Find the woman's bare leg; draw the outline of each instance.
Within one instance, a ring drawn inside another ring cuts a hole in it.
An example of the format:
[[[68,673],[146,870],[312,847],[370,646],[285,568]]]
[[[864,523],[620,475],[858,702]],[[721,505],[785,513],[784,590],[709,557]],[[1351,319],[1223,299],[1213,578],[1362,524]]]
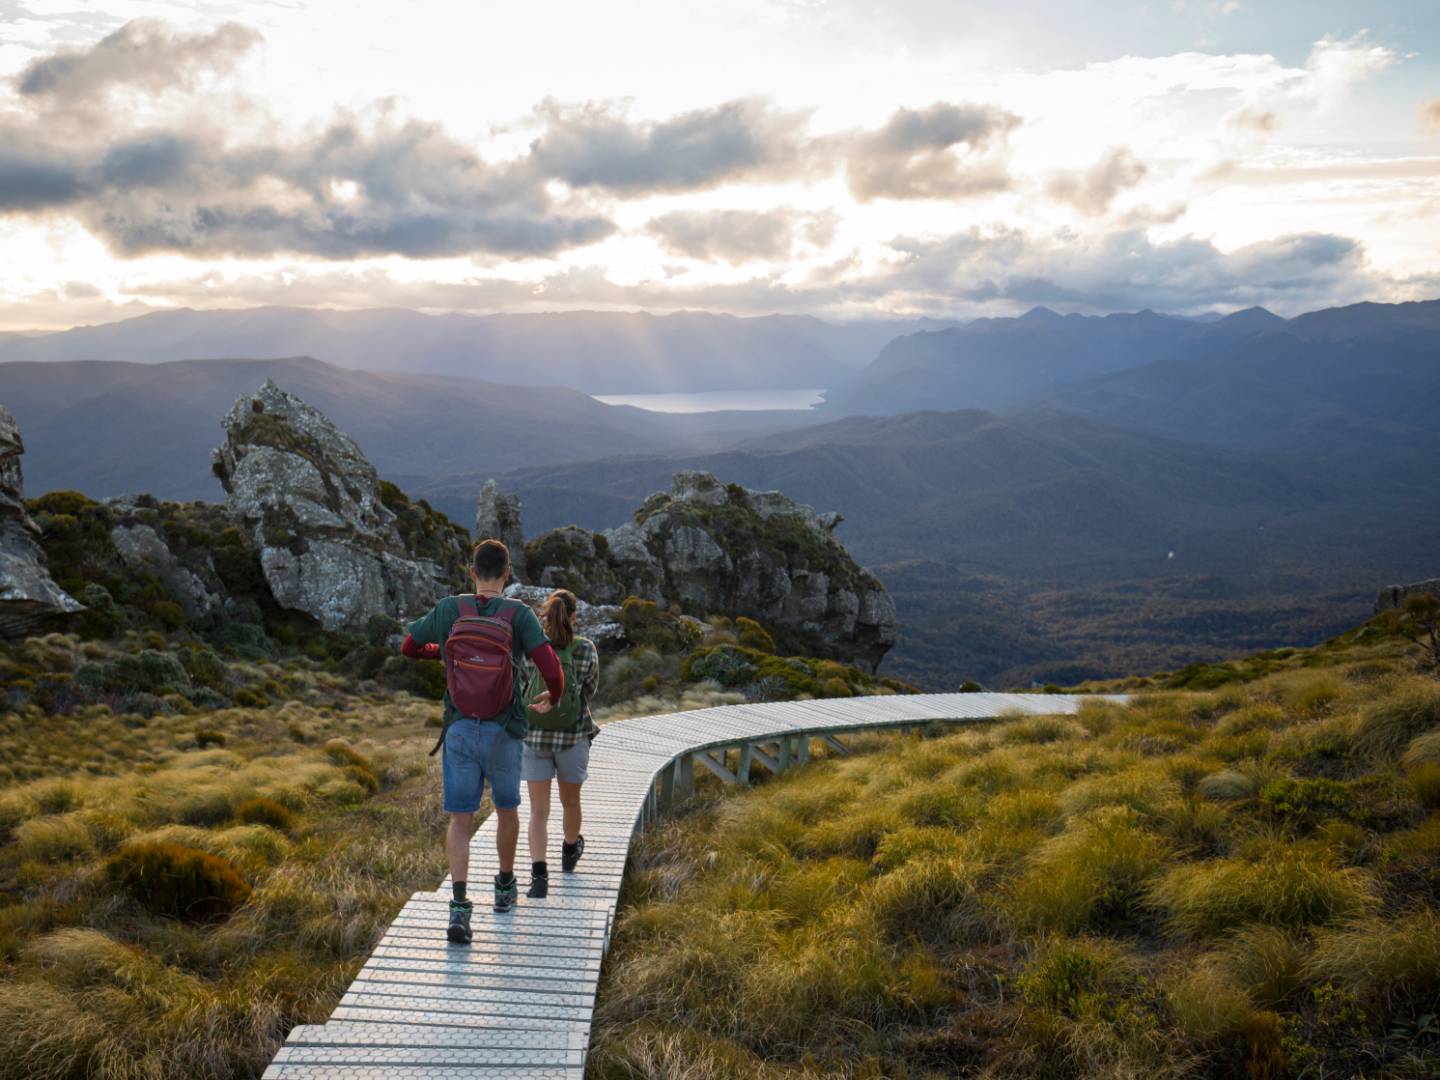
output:
[[[531,862],[545,861],[548,838],[548,819],[550,811],[551,793],[551,781],[527,781],[530,806],[530,814],[528,834]]]

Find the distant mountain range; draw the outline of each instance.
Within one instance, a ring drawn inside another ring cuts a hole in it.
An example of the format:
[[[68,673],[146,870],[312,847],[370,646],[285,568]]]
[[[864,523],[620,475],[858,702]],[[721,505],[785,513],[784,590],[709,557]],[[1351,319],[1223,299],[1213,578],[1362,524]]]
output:
[[[508,386],[461,378],[347,370],[307,358],[273,360],[202,360],[153,364],[70,362],[0,364],[0,399],[18,419],[27,449],[24,466],[30,492],[72,487],[99,498],[143,490],[169,499],[219,499],[222,491],[210,473],[210,450],[221,441],[221,418],[240,395],[252,393],[267,377],[316,406],[356,440],[383,475],[405,484],[467,469],[480,461],[494,471],[572,461],[589,454],[601,457],[638,453],[689,453],[730,445],[755,433],[798,422],[803,413],[736,412],[678,416],[604,404],[570,389]]]
[[[879,356],[821,412],[666,415],[600,404],[580,392],[442,375],[350,370],[310,359],[121,363],[56,361],[0,364],[0,398],[22,424],[29,491],[73,486],[98,496],[145,489],[170,498],[218,497],[207,457],[229,404],[268,377],[311,402],[356,438],[383,474],[468,524],[480,484],[491,475],[522,494],[529,533],[572,522],[596,529],[620,523],[678,468],[699,468],[752,488],[771,488],[847,517],[840,535],[892,590],[900,610],[900,641],[886,668],[929,686],[951,686],[965,676],[1000,685],[1159,669],[1238,650],[1325,637],[1363,618],[1375,585],[1440,574],[1440,506],[1433,480],[1440,449],[1440,302],[1360,305],[1282,319],[1259,308],[1207,320],[1143,313],[1090,318],[1043,311],[910,335],[875,348]],[[411,355],[403,342],[387,341],[372,354],[403,364]],[[0,342],[0,356],[60,337]],[[720,330],[759,321],[719,319],[703,324]]]
[[[870,365],[826,395],[826,409],[831,415],[904,413],[921,409],[1011,409],[1057,398],[1077,402],[1087,395],[1069,390],[1108,376],[1105,382],[1091,385],[1096,397],[1116,394],[1104,414],[1143,408],[1153,393],[1165,398],[1180,410],[1189,406],[1180,391],[1201,388],[1214,399],[1198,402],[1195,408],[1243,404],[1230,398],[1236,377],[1248,382],[1244,366],[1303,359],[1322,347],[1337,364],[1335,385],[1316,389],[1341,396],[1369,379],[1372,360],[1404,364],[1400,355],[1434,350],[1440,329],[1440,300],[1393,305],[1361,304],[1305,314],[1287,321],[1261,308],[1250,308],[1217,320],[1201,322],[1148,312],[1102,316],[1060,315],[1042,307],[1011,319],[980,319],[960,327],[916,333],[890,342]],[[1192,429],[1166,426],[1176,413],[1173,408],[1150,428],[1185,435]],[[1132,384],[1124,374],[1140,367],[1148,371]],[[1291,376],[1277,368],[1278,379]]]
[[[482,316],[432,315],[397,308],[348,311],[279,307],[238,310],[177,310],[35,337],[0,337],[0,362],[97,360],[154,363],[194,359],[310,356],[339,366],[364,370],[463,376],[510,385],[563,386],[593,394],[649,393],[827,388],[869,362],[886,342],[899,335],[950,324],[931,320],[876,320],[834,324],[806,316],[737,317],[707,312],[683,312],[659,316],[646,313],[570,312]]]

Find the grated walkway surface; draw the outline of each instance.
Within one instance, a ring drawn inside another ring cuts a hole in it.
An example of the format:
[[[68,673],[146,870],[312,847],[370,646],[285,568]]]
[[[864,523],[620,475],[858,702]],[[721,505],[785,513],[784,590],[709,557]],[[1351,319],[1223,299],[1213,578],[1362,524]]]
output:
[[[592,747],[590,777],[583,789],[585,853],[576,873],[559,872],[559,804],[553,803],[550,833],[555,868],[546,900],[524,897],[527,864],[524,793],[518,861],[521,895],[516,910],[499,916],[489,908],[489,883],[496,870],[493,814],[477,829],[471,848],[474,941],[467,947],[446,942],[449,879],[435,892],[419,892],[403,907],[325,1025],[297,1025],[264,1074],[265,1080],[475,1080],[490,1078],[582,1080],[600,968],[609,942],[630,842],[636,830],[692,787],[696,764],[731,782],[743,782],[757,765],[775,771],[807,762],[811,741],[861,732],[992,719],[1002,716],[1070,714],[1085,698],[978,693],[894,696],[729,706],[619,721],[605,726]]]

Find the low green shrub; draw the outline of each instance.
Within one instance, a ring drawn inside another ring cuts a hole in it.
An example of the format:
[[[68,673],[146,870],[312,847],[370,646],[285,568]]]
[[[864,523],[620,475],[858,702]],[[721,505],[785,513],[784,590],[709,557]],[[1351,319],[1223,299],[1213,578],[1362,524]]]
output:
[[[740,615],[733,623],[740,647],[771,654],[776,653],[776,643],[769,631],[756,620]]]
[[[1259,791],[1260,803],[1272,817],[1306,828],[1312,827],[1324,819],[1349,816],[1354,807],[1354,800],[1350,790],[1343,784],[1329,779],[1308,779],[1276,778],[1266,783]]]

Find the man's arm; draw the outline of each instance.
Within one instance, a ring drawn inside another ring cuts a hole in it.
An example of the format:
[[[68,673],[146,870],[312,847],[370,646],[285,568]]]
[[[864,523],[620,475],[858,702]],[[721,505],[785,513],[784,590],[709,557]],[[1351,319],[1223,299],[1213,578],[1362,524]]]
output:
[[[440,645],[441,604],[437,604],[425,615],[411,623],[408,628],[408,639],[412,639],[417,646]]]
[[[418,643],[411,634],[407,634],[401,645],[400,651],[403,656],[413,659],[434,660],[441,659],[439,643],[422,644]]]

